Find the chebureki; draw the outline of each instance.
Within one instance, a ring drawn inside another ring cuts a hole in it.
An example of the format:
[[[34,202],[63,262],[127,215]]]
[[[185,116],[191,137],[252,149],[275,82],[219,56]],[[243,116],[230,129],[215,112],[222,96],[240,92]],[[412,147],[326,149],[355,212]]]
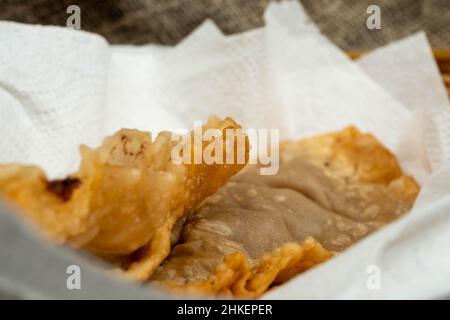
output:
[[[48,181],[43,171],[34,166],[4,165],[0,166],[0,193],[8,200],[17,205],[22,213],[33,222],[49,237],[58,243],[67,243],[73,246],[82,247],[101,256],[112,259],[129,255],[128,264],[125,268],[128,278],[142,281],[147,279],[153,271],[168,255],[177,230],[177,221],[183,218],[205,198],[218,190],[230,177],[243,168],[246,164],[176,164],[171,159],[172,148],[178,143],[173,140],[170,132],[161,132],[153,142],[150,133],[133,130],[122,130],[105,139],[102,146],[94,150],[81,145],[81,166],[79,171],[64,180],[56,181]],[[203,131],[211,128],[220,130],[225,144],[227,129],[240,129],[239,125],[229,118],[222,120],[211,116]],[[193,143],[195,131],[193,131],[185,149],[193,153],[198,146]],[[201,141],[200,149],[206,148],[210,142]],[[245,158],[248,159],[248,143],[246,143]]]
[[[215,194],[206,199],[202,204],[188,219],[181,235],[180,240],[164,263],[156,270],[151,279],[172,289],[191,293],[216,294],[229,294],[240,297],[258,297],[271,287],[287,280],[299,273],[328,259],[385,224],[395,219],[410,209],[419,190],[413,178],[403,175],[395,157],[370,134],[361,134],[356,128],[350,127],[342,131],[295,142],[286,142],[281,145],[280,169],[277,175],[262,177],[256,167],[248,167]]]
[[[245,140],[245,162],[232,164],[177,164],[171,159],[175,143],[168,132],[160,133],[153,142],[149,133],[125,129],[105,139],[103,145],[94,150],[81,146],[81,170],[64,180],[48,181],[43,171],[33,166],[0,165],[0,194],[13,203],[49,237],[55,241],[86,249],[106,259],[121,262],[126,275],[131,279],[150,282],[177,292],[255,298],[306,270],[329,259],[362,238],[405,213],[412,207],[419,189],[413,178],[404,175],[395,157],[373,135],[360,133],[354,126],[340,131],[296,141],[281,142],[279,172],[271,176],[261,175],[258,165],[247,165],[249,148],[247,136],[241,132]],[[212,116],[204,128],[219,129],[224,145],[228,145],[226,129],[240,129],[239,125],[229,118],[221,120]],[[184,151],[194,153],[198,147],[191,142],[196,134],[194,129]],[[210,146],[210,142],[204,140],[200,146],[202,150]]]

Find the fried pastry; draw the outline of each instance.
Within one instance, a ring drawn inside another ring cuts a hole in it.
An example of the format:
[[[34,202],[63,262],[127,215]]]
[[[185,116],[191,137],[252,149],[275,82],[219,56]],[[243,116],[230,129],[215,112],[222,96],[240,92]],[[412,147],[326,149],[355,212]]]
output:
[[[150,133],[124,129],[105,139],[102,145],[94,150],[81,145],[81,166],[78,172],[63,180],[49,181],[43,171],[34,166],[0,165],[0,194],[9,202],[18,207],[18,211],[35,224],[44,234],[57,243],[67,243],[73,246],[84,248],[103,257],[130,257],[131,262],[127,267],[126,276],[136,280],[145,280],[170,252],[171,241],[179,228],[174,228],[178,220],[182,219],[205,198],[212,194],[232,176],[244,167],[246,163],[226,164],[203,164],[175,163],[172,158],[172,150],[178,142],[173,140],[170,132],[161,132],[153,142]],[[230,146],[227,134],[228,129],[237,130],[241,127],[230,118],[222,120],[212,116],[202,130],[215,129],[221,134],[219,138],[226,146]],[[192,153],[201,152],[213,142],[200,140],[200,146],[194,143],[196,133],[195,129],[190,135],[185,150]],[[248,160],[248,141],[243,132],[238,131],[245,141],[245,160]],[[225,146],[224,152],[225,156],[229,150]]]
[[[418,186],[412,178],[404,175],[395,157],[372,136],[360,133],[357,129],[351,127],[339,132],[310,138],[297,142],[286,142],[281,145],[281,155],[279,173],[272,176],[259,175],[258,167],[252,166],[235,176],[229,183],[207,199],[188,219],[178,243],[164,263],[156,271],[150,279],[178,292],[209,294],[229,294],[239,297],[258,297],[273,286],[286,281],[300,272],[325,261],[375,230],[404,214],[410,209],[419,190]]]

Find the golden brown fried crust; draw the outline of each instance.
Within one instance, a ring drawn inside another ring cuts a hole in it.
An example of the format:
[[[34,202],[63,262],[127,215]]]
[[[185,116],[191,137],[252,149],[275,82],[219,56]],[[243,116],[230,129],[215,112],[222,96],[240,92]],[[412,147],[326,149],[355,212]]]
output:
[[[357,128],[350,126],[341,131],[307,138],[300,141],[287,141],[282,143],[280,147],[282,161],[288,161],[294,157],[299,157],[314,164],[322,169],[327,175],[344,181],[348,183],[357,182],[382,184],[386,185],[403,175],[401,169],[395,156],[380,143],[373,135],[366,133],[361,133]]]
[[[251,267],[247,257],[241,252],[236,252],[225,256],[223,262],[216,267],[214,273],[205,280],[186,284],[180,284],[169,280],[160,282],[156,281],[154,284],[163,286],[177,293],[200,295],[229,295],[241,298],[258,298],[272,286],[282,283],[288,280],[299,273],[327,260],[334,255],[327,251],[315,240],[311,237],[307,237],[302,243],[287,243],[273,251],[266,254],[260,258],[255,266]]]
[[[14,165],[0,165],[0,192],[8,200],[19,207],[22,214],[31,220],[49,237],[59,243],[67,242],[74,246],[83,247],[102,256],[127,255],[139,249],[143,249],[142,261],[134,261],[130,267],[130,278],[144,281],[168,254],[170,250],[170,237],[172,229],[178,219],[187,213],[206,197],[212,194],[232,176],[244,167],[246,163],[238,164],[178,164],[172,161],[172,149],[179,142],[173,140],[170,132],[161,132],[153,142],[150,133],[124,129],[104,140],[103,145],[94,150],[84,146],[80,147],[82,161],[80,170],[65,180],[49,181],[39,168]],[[229,118],[222,120],[215,117],[211,117],[203,129],[216,128],[222,133],[220,139],[226,140],[225,129],[240,129],[239,125]],[[186,150],[193,150],[196,146],[190,138]],[[245,156],[248,160],[248,141],[245,135]],[[201,144],[201,151],[211,143],[207,141]]]
[[[81,185],[81,180],[77,178],[70,178],[69,176],[69,178],[58,180],[47,181],[47,190],[52,193],[53,193],[58,196],[64,201],[68,201],[72,195],[73,191]]]
[[[229,180],[229,178],[244,168],[248,162],[249,156],[250,145],[247,137],[241,128],[231,118],[227,118],[223,121],[214,116],[209,118],[208,123],[203,127],[203,131],[210,129],[214,129],[222,131],[224,147],[222,156],[225,162],[228,153],[233,154],[233,160],[231,164],[223,163],[225,164],[187,164],[188,176],[188,185],[190,196],[185,208],[189,210],[194,208],[208,196],[214,193]],[[243,159],[245,163],[239,163],[238,157],[239,139],[243,140],[244,155]],[[232,150],[225,146],[226,142],[233,142]],[[203,150],[209,145],[209,141],[204,141],[202,145]],[[232,133],[230,134],[230,129]]]
[[[71,192],[70,197],[67,189],[62,182],[58,182],[52,183],[48,181],[43,171],[36,167],[31,166],[9,165],[0,165],[0,196],[6,198],[7,202],[16,207],[16,211],[32,222],[46,236],[58,243],[67,242],[69,238],[84,233],[88,224],[89,201],[89,197],[91,185],[91,180],[85,180],[75,188],[71,188]],[[73,183],[69,186],[74,187]]]

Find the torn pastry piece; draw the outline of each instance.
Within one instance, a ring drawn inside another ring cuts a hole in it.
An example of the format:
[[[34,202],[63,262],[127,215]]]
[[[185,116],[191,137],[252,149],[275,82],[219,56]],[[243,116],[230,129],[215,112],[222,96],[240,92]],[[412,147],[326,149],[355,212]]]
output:
[[[372,137],[366,142],[364,136],[351,127],[341,132],[301,141],[284,148],[281,154],[279,172],[274,176],[260,175],[259,167],[249,167],[235,177],[215,194],[211,196],[189,217],[179,241],[163,264],[157,270],[151,279],[178,291],[203,292],[211,294],[230,293],[238,297],[257,297],[273,286],[281,283],[309,268],[330,258],[334,252],[340,252],[390,221],[409,211],[419,190],[418,186],[412,178],[403,175],[394,156]],[[349,129],[354,143],[368,144],[370,148],[333,143],[338,136],[347,136]],[[387,169],[366,154],[368,152],[380,154],[379,160],[388,164]],[[308,254],[307,244],[315,250],[315,255]],[[322,144],[323,139],[333,141],[330,145]],[[254,281],[255,277],[265,281]],[[330,163],[323,164],[324,159]],[[286,246],[291,249],[283,251]],[[325,148],[326,152],[318,151]]]
[[[244,140],[244,163],[224,164],[186,163],[173,161],[174,147],[181,143],[185,143],[180,155],[204,151],[214,141],[205,141],[195,129],[184,142],[176,141],[169,132],[161,132],[153,142],[150,133],[133,130],[121,130],[112,136],[105,139],[102,146],[94,150],[85,146],[81,147],[81,167],[78,172],[61,181],[48,181],[43,171],[36,167],[13,165],[0,165],[0,194],[12,203],[46,235],[58,243],[67,243],[76,247],[82,247],[101,256],[127,256],[134,252],[126,274],[132,279],[145,280],[169,253],[175,223],[198,205],[203,199],[212,194],[232,176],[244,167],[248,157],[248,140],[238,124],[229,118],[222,120],[211,116],[209,120],[200,132],[205,132],[209,129],[214,129],[220,133],[218,139],[224,143],[223,153],[236,152],[231,148],[237,140],[230,140],[229,132],[237,131],[237,135]]]

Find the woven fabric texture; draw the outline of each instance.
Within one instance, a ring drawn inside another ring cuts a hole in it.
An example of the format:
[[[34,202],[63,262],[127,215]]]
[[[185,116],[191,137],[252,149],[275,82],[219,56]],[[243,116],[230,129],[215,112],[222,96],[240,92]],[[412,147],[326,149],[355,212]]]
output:
[[[66,10],[69,5],[78,5],[81,9],[81,29],[99,33],[105,37],[112,43],[138,44],[153,43],[172,45],[180,41],[207,18],[213,19],[225,34],[232,34],[252,29],[264,25],[262,14],[270,0],[0,0],[0,19],[31,23],[65,25],[68,17]],[[450,1],[446,0],[301,0],[307,12],[329,38],[344,50],[369,50],[400,38],[420,29],[425,29],[433,46],[439,48],[450,48]],[[381,9],[381,30],[368,30],[366,26],[367,8],[370,4],[378,4]]]

